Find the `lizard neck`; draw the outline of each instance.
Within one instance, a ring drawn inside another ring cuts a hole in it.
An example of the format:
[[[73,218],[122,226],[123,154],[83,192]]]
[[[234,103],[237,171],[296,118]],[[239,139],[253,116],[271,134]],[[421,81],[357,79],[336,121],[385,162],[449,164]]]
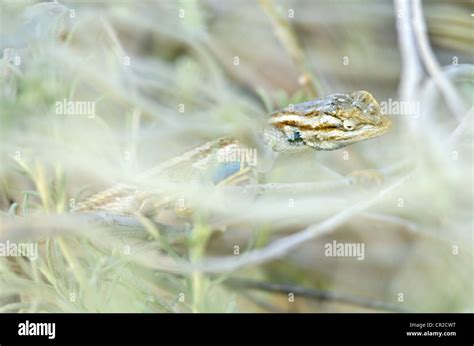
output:
[[[303,145],[299,146],[290,144],[285,133],[281,130],[276,127],[272,124],[268,123],[260,132],[260,133],[264,142],[273,152],[277,153],[286,152],[286,151],[290,152],[303,151],[309,148]]]
[[[285,150],[284,139],[284,134],[279,130],[270,124],[267,124],[261,131],[260,133],[264,142],[272,151],[277,152],[283,151]]]

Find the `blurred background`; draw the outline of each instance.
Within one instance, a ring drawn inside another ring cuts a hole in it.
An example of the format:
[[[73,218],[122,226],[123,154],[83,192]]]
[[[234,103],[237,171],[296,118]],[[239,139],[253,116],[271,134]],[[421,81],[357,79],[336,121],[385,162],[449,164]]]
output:
[[[45,2],[1,0],[0,131],[0,241],[33,242],[39,245],[39,259],[0,256],[0,311],[59,312],[366,312],[374,311],[473,312],[472,123],[474,42],[472,1],[402,1],[329,0],[259,1],[75,1]],[[145,231],[124,233],[118,227],[81,223],[68,212],[76,203],[119,182],[130,182],[140,173],[209,140],[230,135],[250,144],[271,110],[336,92],[351,92],[360,89],[370,91],[392,118],[392,129],[384,136],[339,150],[284,158],[262,181],[277,186],[256,195],[222,192],[217,195],[201,189],[188,196],[199,215],[170,230],[152,227],[143,220]],[[365,258],[325,256],[325,245],[335,242],[364,244]],[[86,105],[81,114],[59,110],[68,100]]]

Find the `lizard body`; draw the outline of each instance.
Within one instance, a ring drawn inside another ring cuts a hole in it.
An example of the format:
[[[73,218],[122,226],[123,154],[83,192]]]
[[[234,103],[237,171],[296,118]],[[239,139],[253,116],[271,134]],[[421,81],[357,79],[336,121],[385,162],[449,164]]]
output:
[[[390,119],[381,113],[380,106],[372,95],[365,91],[357,91],[350,94],[336,93],[320,99],[289,106],[270,115],[267,125],[260,133],[264,142],[275,153],[296,151],[301,149],[332,150],[381,135],[387,131],[391,124]],[[137,177],[137,181],[151,181],[158,178],[176,183],[192,181],[217,185],[240,185],[256,182],[257,177],[255,168],[250,162],[235,154],[246,149],[236,138],[220,138],[204,144],[181,155],[164,162]],[[133,215],[137,212],[149,216],[155,215],[166,209],[173,209],[178,214],[186,214],[187,208],[176,204],[177,197],[156,190],[148,191],[138,185],[119,184],[95,195],[80,203],[72,210],[76,212],[104,212],[120,215]],[[224,155],[234,155],[236,159],[229,162],[221,162]]]

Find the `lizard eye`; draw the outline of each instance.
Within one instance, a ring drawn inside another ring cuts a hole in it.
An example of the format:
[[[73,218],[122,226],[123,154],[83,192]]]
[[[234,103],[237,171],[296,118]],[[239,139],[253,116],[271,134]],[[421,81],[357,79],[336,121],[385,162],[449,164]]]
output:
[[[343,126],[345,130],[351,131],[355,129],[356,124],[354,120],[350,119],[345,119],[343,122]]]
[[[295,142],[298,141],[302,140],[300,131],[296,130],[295,130],[293,134],[293,139]]]
[[[297,130],[294,130],[291,137],[288,140],[289,142],[294,143],[298,143],[303,141],[303,138],[301,136],[301,132]]]

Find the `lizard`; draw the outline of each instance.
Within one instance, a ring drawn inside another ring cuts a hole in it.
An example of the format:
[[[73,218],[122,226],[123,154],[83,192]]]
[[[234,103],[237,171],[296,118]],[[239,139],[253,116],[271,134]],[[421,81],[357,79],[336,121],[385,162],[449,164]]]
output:
[[[291,153],[303,150],[334,150],[384,134],[391,126],[390,118],[383,114],[377,100],[368,91],[361,90],[350,93],[334,93],[325,97],[289,106],[270,114],[266,125],[259,133],[262,140],[268,150],[277,156],[284,152]],[[250,162],[236,155],[246,148],[236,138],[224,137],[206,143],[183,154],[165,161],[137,177],[136,182],[149,182],[159,178],[179,184],[191,181],[206,182],[216,186],[225,185],[243,185],[255,182],[259,179],[255,168]],[[128,220],[138,213],[151,218],[155,217],[166,210],[170,210],[180,217],[189,216],[192,212],[181,203],[182,199],[154,189],[150,191],[139,184],[119,184],[96,194],[77,204],[71,211],[79,213],[108,213],[119,217],[114,219]],[[236,157],[230,162],[219,162],[227,155]],[[120,221],[118,225],[127,225],[126,221]]]

